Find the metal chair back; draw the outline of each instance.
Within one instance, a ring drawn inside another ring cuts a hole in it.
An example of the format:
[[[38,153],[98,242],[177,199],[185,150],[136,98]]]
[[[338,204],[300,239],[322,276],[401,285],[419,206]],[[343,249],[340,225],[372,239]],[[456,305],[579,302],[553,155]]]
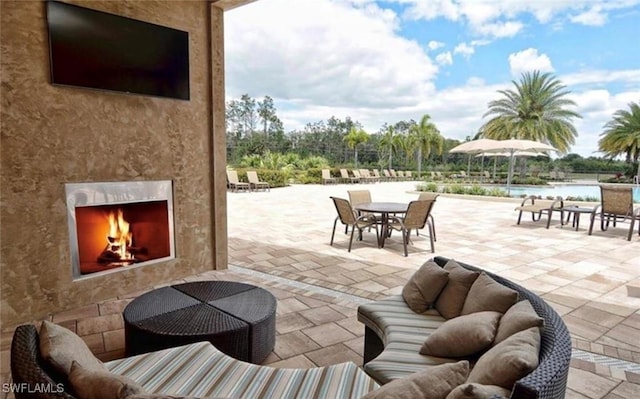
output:
[[[633,215],[633,194],[632,187],[601,186],[601,197],[602,213],[607,215],[623,217],[624,218],[629,217]]]

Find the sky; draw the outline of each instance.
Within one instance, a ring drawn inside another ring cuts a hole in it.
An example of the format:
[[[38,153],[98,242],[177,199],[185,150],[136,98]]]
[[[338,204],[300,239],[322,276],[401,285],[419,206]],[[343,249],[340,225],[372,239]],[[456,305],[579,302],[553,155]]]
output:
[[[383,125],[411,119],[418,121],[428,113],[444,137],[461,140],[474,135],[487,119],[488,102],[502,97],[497,91],[513,88],[524,72],[538,70],[551,73],[565,85],[582,119],[573,120],[579,136],[569,152],[585,156],[598,155],[598,141],[604,125],[617,110],[628,109],[631,102],[640,102],[640,0],[383,0],[258,0],[225,13],[225,44],[226,100],[237,99],[244,93],[259,101],[268,95],[272,98],[286,132],[302,128],[309,123],[325,121],[332,116],[360,122],[368,133],[378,133]]]

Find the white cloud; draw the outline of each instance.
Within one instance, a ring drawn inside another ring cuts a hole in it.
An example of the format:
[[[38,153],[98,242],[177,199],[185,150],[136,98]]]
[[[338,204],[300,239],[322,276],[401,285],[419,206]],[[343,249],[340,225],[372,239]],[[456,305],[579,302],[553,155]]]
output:
[[[530,48],[519,52],[510,54],[508,58],[509,60],[511,74],[514,76],[519,76],[525,72],[529,72],[534,70],[538,70],[542,72],[553,72],[554,70],[551,64],[551,61],[546,54],[539,54],[537,49]]]
[[[463,21],[467,23],[471,31],[478,35],[491,38],[511,37],[521,31],[524,26],[520,20],[526,14],[533,15],[541,24],[554,23],[558,20],[587,25],[601,25],[607,21],[610,12],[631,7],[640,4],[640,0],[610,0],[606,1],[580,0],[542,1],[519,0],[391,0],[407,6],[403,18],[418,20],[422,19],[431,20],[442,18],[452,21]]]
[[[444,52],[439,54],[438,54],[435,59],[438,64],[443,65],[451,65],[453,64],[453,60],[451,52]]]
[[[308,1],[263,0],[227,12],[225,17],[227,96],[237,97],[246,92],[256,99],[266,95],[288,101],[302,97],[315,104],[338,106],[395,107],[413,103],[417,97],[429,95],[433,90],[433,80],[438,68],[418,44],[396,34],[397,20],[395,14],[368,3],[364,8],[355,8],[347,2],[323,0]],[[360,116],[355,113],[351,116],[357,120]]]
[[[427,46],[431,51],[436,50],[445,46],[444,42],[434,41],[433,40],[428,42]]]
[[[475,53],[475,48],[463,42],[463,43],[458,44],[454,49],[454,54],[461,54],[466,58],[468,58]]]
[[[602,11],[601,7],[595,6],[595,7],[571,17],[570,16],[570,21],[572,22],[590,26],[600,26],[604,25],[607,21],[607,14]]]

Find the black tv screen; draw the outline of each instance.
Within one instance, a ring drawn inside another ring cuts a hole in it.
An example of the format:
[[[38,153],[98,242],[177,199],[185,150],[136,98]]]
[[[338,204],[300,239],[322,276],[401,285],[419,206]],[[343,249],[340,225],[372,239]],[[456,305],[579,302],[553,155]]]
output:
[[[189,46],[188,33],[175,29],[64,3],[50,1],[46,3],[49,34],[51,77],[52,84],[83,87],[106,90],[189,100],[190,96],[189,81]]]

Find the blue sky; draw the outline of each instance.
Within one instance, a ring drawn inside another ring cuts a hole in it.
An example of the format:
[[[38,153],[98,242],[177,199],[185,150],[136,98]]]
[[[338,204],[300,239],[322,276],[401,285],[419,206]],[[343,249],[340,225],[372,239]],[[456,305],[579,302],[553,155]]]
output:
[[[579,134],[571,151],[586,156],[595,154],[602,127],[616,111],[640,100],[640,0],[595,1],[591,0],[384,0],[259,0],[225,13],[226,95],[228,100],[246,93],[255,98],[272,97],[287,132],[333,116],[343,119],[348,116],[360,122],[368,133],[378,132],[383,124],[412,119],[417,120],[429,113],[444,137],[462,140],[475,133],[483,123],[488,101],[498,98],[497,91],[510,88],[523,72],[535,70],[550,72],[564,83],[583,118],[574,122]]]

